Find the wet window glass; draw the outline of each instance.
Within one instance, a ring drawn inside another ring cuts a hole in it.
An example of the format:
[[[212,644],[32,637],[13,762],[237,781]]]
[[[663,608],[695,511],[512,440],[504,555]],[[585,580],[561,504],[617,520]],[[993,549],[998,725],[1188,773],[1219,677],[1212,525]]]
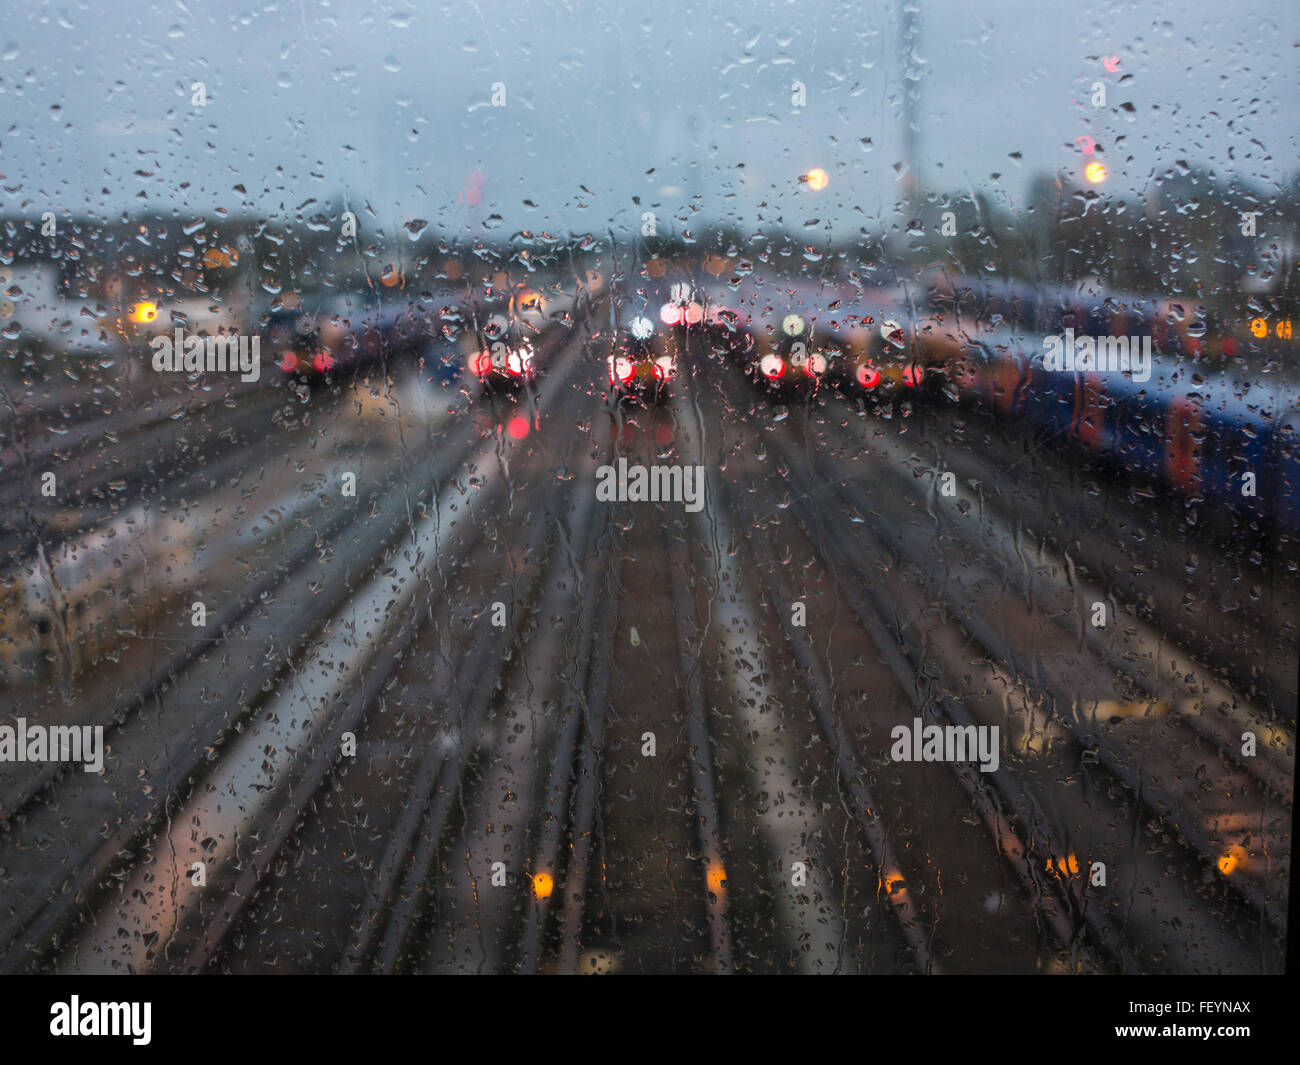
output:
[[[1047,17],[1039,4],[896,3],[593,7],[339,2],[165,7],[131,3],[11,10],[0,33],[0,968],[8,973],[1278,974],[1286,961],[1300,621],[1300,411],[1295,13],[1280,5],[1101,6]]]

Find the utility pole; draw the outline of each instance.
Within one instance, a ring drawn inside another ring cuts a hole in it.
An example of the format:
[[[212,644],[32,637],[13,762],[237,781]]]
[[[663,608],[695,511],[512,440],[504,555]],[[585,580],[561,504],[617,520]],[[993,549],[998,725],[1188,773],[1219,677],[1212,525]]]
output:
[[[899,0],[900,23],[900,72],[902,83],[902,134],[903,160],[906,170],[909,220],[918,218],[920,214],[922,187],[920,171],[920,122],[921,70],[917,55],[921,32],[919,0]]]

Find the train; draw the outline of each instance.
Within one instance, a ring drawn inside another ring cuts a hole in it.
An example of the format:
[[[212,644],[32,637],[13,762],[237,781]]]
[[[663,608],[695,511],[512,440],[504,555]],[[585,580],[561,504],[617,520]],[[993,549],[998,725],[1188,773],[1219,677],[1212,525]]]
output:
[[[1047,289],[1023,285],[946,285],[940,288],[936,302],[948,311],[948,324],[940,337],[947,391],[960,402],[978,406],[1084,451],[1097,460],[1157,482],[1179,495],[1205,500],[1264,527],[1293,536],[1300,532],[1300,391],[1274,373],[1251,380],[1239,357],[1257,353],[1261,338],[1249,336],[1243,324],[1223,321],[1182,301],[1111,292],[1100,285]]]
[[[746,376],[755,387],[769,394],[784,398],[814,393],[824,382],[830,359],[840,353],[828,350],[818,329],[820,315],[817,289],[807,285],[770,284],[751,277],[738,285],[718,284],[707,293],[707,309],[703,317],[714,350]]]
[[[448,385],[459,378],[463,363],[455,346],[465,332],[465,315],[462,305],[446,293],[420,300],[355,300],[340,296],[323,299],[311,312],[300,305],[273,308],[260,321],[281,375],[314,386],[345,380],[389,357],[421,352],[432,356],[428,367],[439,382]]]
[[[609,308],[609,348],[606,356],[607,400],[611,406],[637,399],[649,404],[659,404],[668,398],[678,371],[678,365],[683,339],[672,326],[683,324],[679,321],[659,329],[645,306],[636,309],[624,328],[620,328],[615,301],[611,300]]]
[[[512,286],[488,285],[481,295],[467,303],[472,325],[461,337],[466,365],[478,383],[479,395],[486,396],[505,390],[515,391],[530,385],[538,375],[537,343],[545,324],[545,301],[540,293],[526,285]]]
[[[705,319],[715,349],[765,392],[782,397],[813,394],[830,385],[850,395],[893,402],[923,386],[929,379],[931,348],[914,345],[910,338],[917,333],[916,316],[901,287],[872,289],[840,282],[802,280],[777,284],[751,280],[738,284],[720,283],[711,287]]]
[[[118,332],[127,349],[138,356],[155,336],[181,327],[187,334],[206,337],[250,334],[259,340],[261,381],[294,381],[313,387],[344,381],[391,356],[422,355],[430,375],[445,386],[458,382],[467,370],[482,381],[497,382],[495,370],[484,373],[499,352],[502,374],[512,377],[507,364],[529,377],[532,345],[555,320],[572,321],[574,301],[527,284],[503,293],[489,287],[484,295],[445,286],[412,299],[389,293],[352,295],[330,294],[283,297],[262,308],[234,308],[200,299],[141,298],[127,305],[118,319]]]
[[[441,332],[430,311],[411,301],[356,299],[341,295],[324,295],[312,300],[294,295],[260,309],[246,306],[235,307],[205,299],[156,297],[127,304],[117,322],[119,336],[136,361],[147,360],[150,342],[177,329],[192,337],[248,337],[256,340],[259,368],[253,380],[265,382],[286,379],[315,385],[342,380],[391,353],[401,353],[426,344]]]
[[[1248,380],[1247,359],[1289,335],[1289,323],[1232,319],[1185,300],[1114,291],[1097,279],[1070,286],[976,280],[935,271],[895,287],[801,280],[766,283],[752,277],[717,282],[706,291],[704,321],[714,349],[763,390],[781,398],[812,394],[830,384],[846,395],[880,402],[953,400],[982,407],[1055,440],[1071,442],[1099,460],[1292,535],[1300,531],[1300,394],[1274,374]],[[1052,366],[1053,345],[1079,347],[1084,357]]]

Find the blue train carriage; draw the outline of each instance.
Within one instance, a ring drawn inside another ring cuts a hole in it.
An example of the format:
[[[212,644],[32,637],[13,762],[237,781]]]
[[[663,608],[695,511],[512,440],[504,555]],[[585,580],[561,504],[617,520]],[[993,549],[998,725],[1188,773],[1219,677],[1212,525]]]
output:
[[[1001,416],[1015,416],[1024,400],[1031,360],[1043,350],[1043,336],[1061,331],[1065,322],[1083,319],[1080,298],[1070,289],[1047,289],[1024,282],[987,282],[939,271],[924,275],[921,283],[922,307],[916,317],[914,346],[927,372],[940,376],[950,397],[962,402],[986,402]]]
[[[1185,497],[1204,500],[1257,523],[1262,528],[1278,525],[1295,530],[1295,407],[1279,385],[1246,383],[1229,367],[1210,372],[1181,360],[1153,356],[1148,377],[1138,371],[1055,373],[1045,369],[1043,356],[1026,356],[1022,349],[1015,354],[1003,353],[994,361],[989,402],[1052,437],[1062,438],[1130,474],[1142,475]],[[1011,375],[1015,386],[1000,387],[995,376],[1017,360],[1028,369]]]
[[[1295,396],[1291,396],[1277,424],[1275,432],[1275,443],[1276,467],[1278,472],[1276,501],[1277,523],[1280,529],[1294,541],[1300,537],[1300,410]]]

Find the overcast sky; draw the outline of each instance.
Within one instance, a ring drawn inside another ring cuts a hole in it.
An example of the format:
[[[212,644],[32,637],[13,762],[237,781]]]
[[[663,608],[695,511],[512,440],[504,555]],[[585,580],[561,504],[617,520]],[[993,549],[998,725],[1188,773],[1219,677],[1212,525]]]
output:
[[[118,212],[145,203],[203,215],[219,207],[291,219],[303,202],[345,194],[374,208],[363,229],[421,218],[445,230],[481,233],[488,227],[572,233],[640,228],[642,210],[656,210],[662,228],[697,193],[703,220],[732,219],[750,230],[763,219],[845,232],[900,223],[901,82],[898,3],[708,3],[703,0],[543,5],[533,2],[382,3],[298,0],[264,4],[115,1],[104,3],[11,6],[0,30],[0,211]],[[1136,196],[1161,169],[1185,162],[1269,187],[1300,170],[1300,4],[1293,0],[1237,0],[1069,5],[1051,0],[919,0],[921,172],[930,188],[989,190],[1018,202],[1036,172],[1082,169],[1077,137],[1094,137],[1112,174],[1107,190]],[[829,171],[829,187],[815,194],[797,179],[814,165]],[[1107,82],[1108,107],[1095,111],[1088,99],[1095,80]],[[205,83],[207,106],[191,106],[193,82]],[[791,105],[794,81],[806,85],[806,107]],[[491,106],[493,83],[504,85],[505,107]]]

